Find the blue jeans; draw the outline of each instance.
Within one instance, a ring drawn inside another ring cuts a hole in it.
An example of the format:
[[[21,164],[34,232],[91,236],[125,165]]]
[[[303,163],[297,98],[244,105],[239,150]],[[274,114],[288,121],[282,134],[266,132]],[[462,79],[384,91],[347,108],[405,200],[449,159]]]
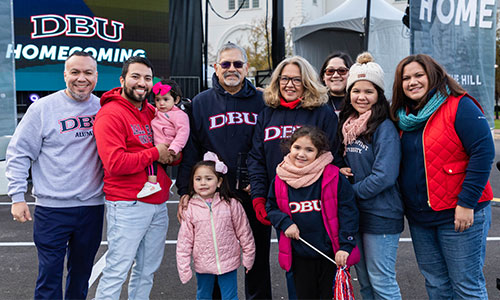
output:
[[[485,215],[484,229],[485,233],[483,239],[481,257],[481,268],[483,268],[486,254],[487,236],[491,226],[491,205],[487,205],[484,209]]]
[[[361,259],[359,263],[355,265],[356,271],[361,288],[361,293],[363,300],[374,299],[401,299],[400,289],[396,280],[396,275],[395,268],[397,252],[400,234],[379,234],[359,233],[356,238],[361,255]]]
[[[128,289],[128,299],[148,299],[153,283],[154,272],[159,268],[163,256],[168,225],[168,216],[166,204],[150,204],[138,201],[106,201],[106,208],[108,249],[105,267],[96,292],[96,299],[119,299],[122,286],[133,263]]]
[[[206,274],[196,273],[197,281],[197,300],[206,299],[212,299],[212,294],[214,287],[215,276],[217,277],[219,288],[220,286],[221,296],[222,300],[229,300],[238,299],[237,290],[237,268],[236,270],[220,275],[210,274]]]
[[[55,208],[36,206],[34,215],[33,236],[37,251],[39,263],[38,269],[39,271],[34,295],[34,299],[63,299],[62,284],[65,257],[67,256],[67,269],[68,269],[64,299],[85,299],[88,291],[88,283],[92,270],[94,259],[101,242],[104,212],[104,205],[87,206],[64,208]]]
[[[482,209],[474,213],[474,223],[470,228],[462,232],[455,232],[453,221],[442,225],[430,227],[423,227],[417,224],[410,224],[410,231],[414,249],[419,268],[425,279],[427,292],[430,299],[488,299],[483,271],[484,257],[483,257],[485,241],[487,234],[485,222],[487,222],[487,210]]]

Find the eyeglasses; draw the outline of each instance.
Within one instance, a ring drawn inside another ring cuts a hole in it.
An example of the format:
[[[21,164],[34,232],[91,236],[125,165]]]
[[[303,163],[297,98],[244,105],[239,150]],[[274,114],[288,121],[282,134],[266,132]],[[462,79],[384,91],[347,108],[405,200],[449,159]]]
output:
[[[299,77],[293,77],[283,76],[279,76],[279,80],[280,84],[285,85],[286,85],[291,81],[293,85],[295,85],[296,86],[301,84],[302,83],[302,79]]]
[[[348,73],[349,69],[344,67],[341,67],[337,69],[333,68],[331,68],[325,69],[325,75],[329,76],[333,76],[335,73],[336,72],[341,76],[346,75]]]
[[[234,61],[232,62],[228,61],[224,61],[218,64],[224,69],[227,69],[231,67],[231,63],[235,68],[242,68],[245,63],[246,62],[238,61]]]

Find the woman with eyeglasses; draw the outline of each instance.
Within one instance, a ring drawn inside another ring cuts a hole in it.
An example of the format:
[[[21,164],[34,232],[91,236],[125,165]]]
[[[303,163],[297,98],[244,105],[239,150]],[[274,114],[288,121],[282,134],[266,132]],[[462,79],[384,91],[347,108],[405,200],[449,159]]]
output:
[[[422,54],[405,57],[396,68],[391,109],[391,117],[397,124],[401,132],[402,160],[400,170],[399,182],[418,266],[425,279],[427,292],[430,299],[488,299],[483,271],[486,241],[491,219],[490,201],[494,197],[488,180],[495,153],[494,144],[488,123],[478,102],[473,98],[430,56]]]
[[[330,148],[334,154],[338,146],[336,133],[338,121],[333,109],[328,104],[327,89],[319,82],[317,74],[312,66],[303,57],[295,56],[284,60],[278,65],[272,74],[270,83],[264,91],[264,99],[266,106],[259,114],[254,132],[252,149],[249,154],[248,164],[253,205],[258,220],[264,224],[271,225],[267,217],[265,206],[271,181],[275,178],[277,165],[283,160],[284,154],[280,149],[281,140],[288,139],[297,128],[306,125],[317,127],[327,134],[330,144]],[[291,276],[287,273],[287,279],[290,300],[295,298]]]
[[[329,55],[324,62],[320,70],[320,78],[328,89],[329,104],[331,105],[338,117],[342,109],[342,105],[346,92],[346,87],[349,70],[353,63],[351,57],[347,54],[343,52],[337,52]]]

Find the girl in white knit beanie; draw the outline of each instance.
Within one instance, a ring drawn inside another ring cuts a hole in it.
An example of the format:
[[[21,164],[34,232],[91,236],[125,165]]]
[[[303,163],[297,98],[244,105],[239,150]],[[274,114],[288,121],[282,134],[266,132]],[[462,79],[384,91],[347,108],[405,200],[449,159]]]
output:
[[[361,261],[355,266],[361,288],[362,299],[401,299],[400,289],[396,280],[395,267],[399,237],[404,228],[403,215],[403,207],[397,184],[401,154],[401,149],[399,135],[393,123],[389,117],[389,105],[384,95],[384,73],[379,64],[375,63],[371,54],[366,52],[358,56],[356,63],[351,67],[347,81],[347,93],[340,116],[339,130],[342,135],[343,143],[342,152],[346,166],[339,171],[349,178],[358,201],[360,215],[359,228],[359,235],[356,239],[361,252]]]

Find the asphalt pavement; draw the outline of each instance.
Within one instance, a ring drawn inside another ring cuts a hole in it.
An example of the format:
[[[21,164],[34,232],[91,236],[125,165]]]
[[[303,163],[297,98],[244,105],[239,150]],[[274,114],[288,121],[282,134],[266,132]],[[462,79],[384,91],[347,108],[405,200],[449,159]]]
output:
[[[32,241],[32,222],[21,224],[13,221],[10,212],[10,201],[7,196],[0,196],[0,300],[19,299],[32,299],[37,273],[37,261],[36,250]],[[196,282],[195,278],[183,286],[179,279],[175,261],[175,245],[179,224],[175,216],[178,196],[174,195],[167,203],[170,218],[164,257],[160,268],[156,274],[153,288],[151,292],[151,299],[195,299],[196,291]],[[400,239],[396,269],[398,282],[400,286],[403,299],[427,299],[423,278],[418,269],[408,231],[407,225]],[[490,299],[500,299],[500,291],[496,287],[496,278],[500,276],[500,203],[498,199],[492,204],[492,227],[488,235],[487,252],[484,270]],[[284,272],[279,266],[277,260],[277,244],[274,240],[271,247],[270,261],[272,274],[273,294],[273,299],[287,299],[286,286]],[[90,284],[88,299],[93,298],[104,262],[104,256],[107,250],[105,232],[103,242],[96,257],[93,275]],[[500,198],[500,172],[493,166],[490,178],[495,197]],[[244,300],[244,280],[242,267],[238,270],[239,298]],[[359,285],[356,280],[356,273],[352,271],[353,282],[356,299],[362,299],[359,295]],[[127,299],[127,289],[125,284],[120,299]],[[500,131],[495,142],[496,149],[500,149]],[[496,161],[500,161],[500,150],[497,150]],[[32,210],[35,206],[29,205]]]

